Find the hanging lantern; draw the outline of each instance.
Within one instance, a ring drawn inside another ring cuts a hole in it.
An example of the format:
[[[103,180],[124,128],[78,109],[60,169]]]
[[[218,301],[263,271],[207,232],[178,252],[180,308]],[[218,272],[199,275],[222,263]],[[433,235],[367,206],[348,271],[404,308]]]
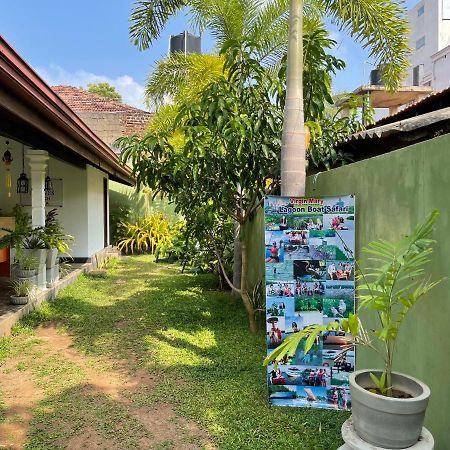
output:
[[[46,176],[45,181],[44,189],[45,195],[45,200],[46,204],[48,204],[50,200],[50,197],[54,195],[53,183],[49,175]]]
[[[44,191],[50,196],[54,195],[54,193],[53,184],[51,179],[48,175],[45,179],[45,184]]]
[[[2,160],[6,168],[6,172],[5,185],[8,191],[8,197],[11,197],[11,191],[12,183],[10,171],[10,167],[13,160],[10,150],[8,149],[9,143],[9,141],[6,141],[6,145],[7,147],[5,152],[4,153]]]
[[[29,191],[29,181],[25,173],[24,162],[24,145],[23,148],[23,152],[22,157],[23,157],[22,161],[23,169],[17,181],[17,193],[20,194],[27,194]]]
[[[29,191],[29,181],[25,173],[23,173],[25,172],[21,173],[17,181],[17,193],[20,194],[27,194]]]

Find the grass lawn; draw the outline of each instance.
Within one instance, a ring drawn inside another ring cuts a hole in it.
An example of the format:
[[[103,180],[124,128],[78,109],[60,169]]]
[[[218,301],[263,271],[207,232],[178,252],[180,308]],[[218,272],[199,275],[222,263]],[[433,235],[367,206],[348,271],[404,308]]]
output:
[[[333,411],[268,407],[265,369],[261,366],[265,353],[265,338],[263,330],[256,337],[248,334],[244,307],[231,303],[229,294],[217,291],[214,278],[208,275],[181,274],[177,266],[155,264],[149,256],[138,256],[111,263],[106,278],[82,277],[73,285],[63,291],[57,300],[32,313],[14,328],[14,338],[0,338],[0,379],[23,376],[24,384],[32,382],[39,394],[33,398],[29,423],[23,444],[26,449],[81,448],[173,448],[265,449],[336,449],[341,445],[340,426],[349,414]],[[26,414],[7,415],[6,384],[0,381],[0,428],[7,421],[27,421]],[[176,425],[162,437],[158,434],[169,421]],[[59,326],[51,337],[45,326],[50,322]],[[172,407],[174,415],[167,412]]]

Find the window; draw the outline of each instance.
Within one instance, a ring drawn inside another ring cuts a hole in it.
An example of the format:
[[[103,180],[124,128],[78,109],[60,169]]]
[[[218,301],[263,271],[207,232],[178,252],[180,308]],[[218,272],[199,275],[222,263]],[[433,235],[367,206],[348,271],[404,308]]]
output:
[[[418,9],[417,13],[418,17],[422,16],[424,13],[424,5],[423,5]]]
[[[450,20],[450,1],[448,0],[443,0],[442,7],[443,8],[442,13],[442,19],[445,20]]]
[[[425,46],[425,36],[423,36],[423,37],[416,41],[416,50],[418,50],[423,47]]]

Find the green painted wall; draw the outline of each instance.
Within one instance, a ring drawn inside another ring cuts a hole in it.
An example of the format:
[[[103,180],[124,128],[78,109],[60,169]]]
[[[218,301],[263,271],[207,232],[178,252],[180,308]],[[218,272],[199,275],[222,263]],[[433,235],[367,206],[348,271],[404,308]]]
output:
[[[265,265],[264,232],[264,212],[262,207],[244,230],[244,237],[247,241],[248,245],[248,259],[250,263],[248,270],[248,279],[250,290],[261,280],[264,278]]]
[[[361,248],[371,241],[380,238],[395,240],[409,232],[433,209],[437,209],[442,213],[436,226],[435,238],[437,242],[432,264],[428,267],[434,279],[450,275],[450,135],[445,135],[419,144],[307,178],[307,196],[318,196],[356,194],[357,231],[356,235],[357,257],[361,258]],[[396,369],[421,379],[429,385],[432,393],[426,419],[426,425],[434,435],[437,449],[450,449],[450,339],[448,334],[450,317],[450,282],[444,282],[414,308],[401,329],[394,364]],[[262,217],[252,225],[251,264],[251,279],[256,280],[264,274],[263,256]],[[377,365],[377,360],[368,349],[358,349],[357,368],[370,368]],[[370,326],[370,319],[364,316],[363,321]]]
[[[307,196],[356,193],[357,241],[357,257],[361,258],[361,248],[369,242],[378,238],[397,239],[411,231],[432,209],[438,209],[441,213],[435,232],[437,243],[430,272],[435,279],[450,275],[450,135],[446,135],[419,144],[333,170],[308,179]],[[426,425],[435,436],[437,449],[450,449],[450,358],[450,340],[447,336],[450,316],[450,286],[448,282],[442,284],[414,308],[401,329],[394,363],[396,369],[421,379],[429,385],[432,393],[426,419]],[[358,368],[371,368],[377,363],[372,352],[361,348],[357,356]],[[364,321],[370,326],[370,320],[363,316]]]

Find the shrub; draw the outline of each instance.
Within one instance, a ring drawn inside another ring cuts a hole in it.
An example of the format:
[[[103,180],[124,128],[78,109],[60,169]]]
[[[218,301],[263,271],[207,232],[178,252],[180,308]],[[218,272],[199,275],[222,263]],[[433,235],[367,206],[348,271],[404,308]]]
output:
[[[167,247],[171,245],[174,232],[167,217],[161,213],[156,213],[137,221],[137,223],[121,223],[124,234],[120,240],[118,246],[119,250],[126,253],[143,252],[147,252],[154,253],[159,248]]]

